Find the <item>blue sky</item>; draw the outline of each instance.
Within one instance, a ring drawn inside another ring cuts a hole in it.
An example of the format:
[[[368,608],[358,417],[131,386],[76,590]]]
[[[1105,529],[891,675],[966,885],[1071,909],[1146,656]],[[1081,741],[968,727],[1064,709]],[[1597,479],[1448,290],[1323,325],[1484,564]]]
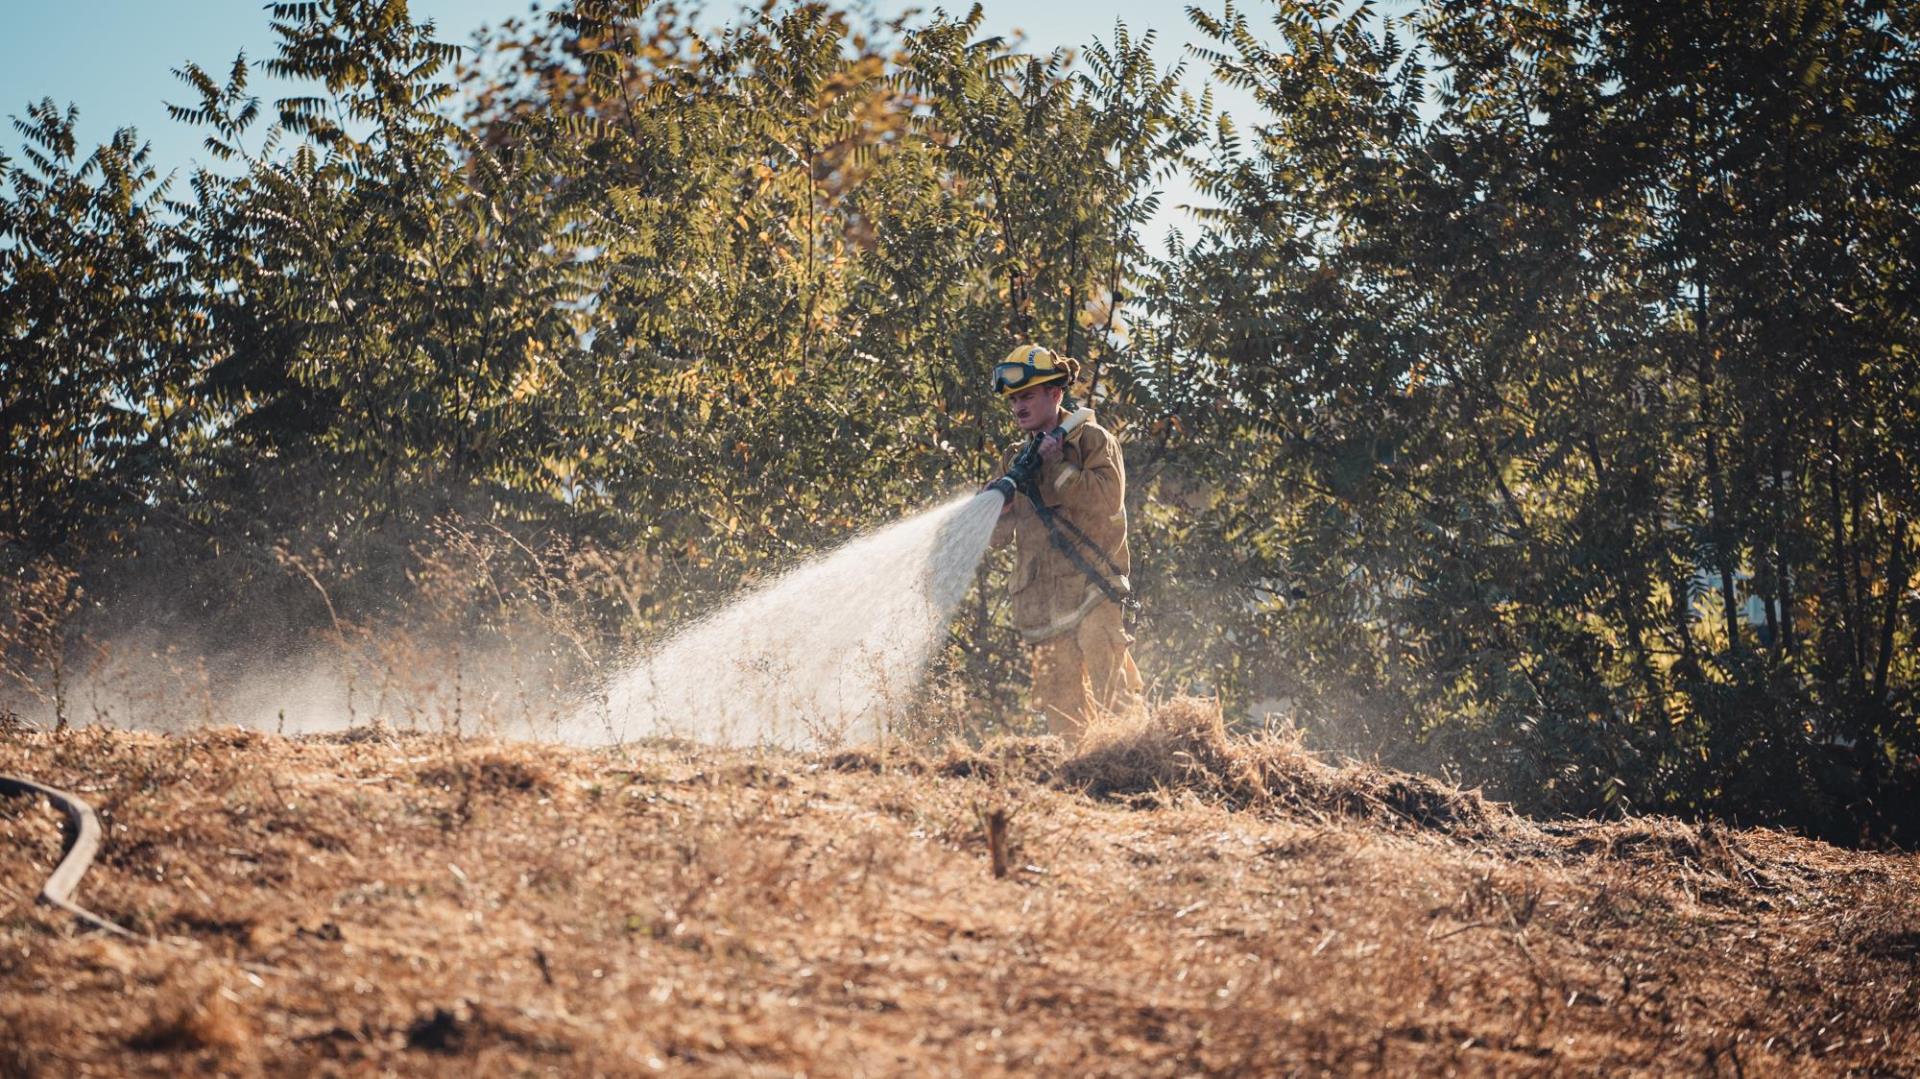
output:
[[[177,169],[184,175],[196,161],[207,163],[194,130],[167,117],[164,102],[187,103],[192,96],[169,72],[191,59],[220,76],[243,48],[256,64],[272,55],[272,39],[260,0],[71,0],[65,3],[6,0],[0,19],[0,116],[22,116],[28,104],[45,97],[79,106],[84,149],[106,139],[118,127],[132,125],[151,143],[161,173]],[[990,0],[985,5],[987,32],[1005,34],[1024,29],[1030,46],[1079,46],[1095,36],[1110,38],[1116,16],[1137,33],[1157,27],[1161,38],[1157,50],[1163,64],[1183,58],[1185,43],[1196,38],[1182,3],[1171,0],[1107,0],[1101,3],[1026,3]],[[434,19],[444,40],[466,43],[476,28],[528,12],[528,0],[412,0],[415,17]],[[256,71],[254,89],[267,101],[286,92]],[[908,8],[908,4],[883,0],[874,6],[887,16]],[[14,149],[20,140],[10,126],[0,137],[0,148]],[[713,4],[714,14],[732,10],[729,4]],[[965,11],[965,3],[954,3],[948,9]]]
[[[243,49],[255,68],[249,88],[267,104],[294,91],[292,85],[268,79],[257,65],[273,55],[273,39],[262,0],[0,0],[0,117],[23,116],[29,104],[49,96],[60,106],[77,105],[82,156],[120,127],[132,125],[152,148],[152,163],[162,177],[173,172],[182,183],[197,165],[216,166],[199,143],[204,134],[167,116],[165,103],[190,104],[195,96],[170,72],[191,60],[223,79],[235,55]],[[1111,40],[1117,18],[1136,36],[1156,29],[1155,54],[1163,69],[1185,59],[1191,88],[1200,91],[1202,67],[1187,49],[1201,37],[1185,14],[1187,0],[1070,0],[1047,3],[1025,0],[983,0],[984,34],[1023,35],[1030,51],[1078,47],[1095,38]],[[466,44],[478,28],[529,13],[530,0],[410,0],[415,18],[434,20],[441,40]],[[1162,208],[1146,231],[1151,243],[1192,222],[1182,208],[1201,200],[1185,177],[1175,176],[1162,189]],[[874,10],[888,18],[910,9],[929,13],[937,7],[964,14],[971,1],[913,4],[900,0],[867,0]],[[1215,87],[1217,105],[1239,114],[1250,105],[1247,95]],[[725,22],[740,5],[731,0],[707,4],[710,20]],[[10,125],[0,132],[0,152],[16,157],[21,139]],[[1219,10],[1221,0],[1192,0],[1207,9]]]

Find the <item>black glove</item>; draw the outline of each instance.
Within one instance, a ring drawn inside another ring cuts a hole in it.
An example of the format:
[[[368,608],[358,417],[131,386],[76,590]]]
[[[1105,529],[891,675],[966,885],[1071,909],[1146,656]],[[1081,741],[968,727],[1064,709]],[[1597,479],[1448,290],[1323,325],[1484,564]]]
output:
[[[1016,456],[1007,473],[1007,478],[1012,480],[1016,488],[1027,488],[1037,477],[1041,467],[1041,459],[1038,449],[1037,439]]]

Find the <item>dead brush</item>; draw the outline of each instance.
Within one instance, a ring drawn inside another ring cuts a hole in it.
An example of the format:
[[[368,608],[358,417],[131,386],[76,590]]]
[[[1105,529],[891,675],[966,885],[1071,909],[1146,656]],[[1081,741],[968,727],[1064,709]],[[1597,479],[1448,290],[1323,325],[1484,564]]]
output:
[[[975,802],[974,811],[980,822],[988,848],[991,872],[994,879],[1003,879],[1008,876],[1012,857],[1012,843],[1010,835],[1010,826],[1017,812],[1002,805],[986,808]]]
[[[1713,887],[1726,886],[1771,891],[1784,885],[1761,867],[1763,861],[1746,848],[1733,832],[1708,820],[1697,825],[1675,818],[1651,817],[1602,824],[1571,846],[1573,854],[1600,855],[1609,860],[1647,870],[1679,874]]]
[[[1064,742],[1056,736],[1046,735],[1035,737],[1007,736],[991,739],[976,750],[958,742],[949,742],[945,757],[935,769],[940,775],[956,778],[973,778],[1049,783],[1068,756]]]
[[[826,758],[826,766],[834,771],[887,773],[896,772],[919,775],[931,770],[927,761],[911,746],[896,739],[883,744],[848,748],[833,753]]]
[[[987,847],[991,874],[996,879],[1006,879],[1018,856],[1020,843],[1012,828],[1013,824],[1029,803],[1022,795],[1032,795],[1031,779],[1020,771],[1001,770],[971,773],[987,784],[988,790],[984,797],[973,800],[969,805]]]
[[[476,1054],[491,1046],[510,1046],[538,1056],[571,1054],[573,1047],[559,1022],[538,1023],[474,1001],[461,999],[450,1005],[437,1005],[423,1010],[407,1027],[404,1034],[407,1046],[411,1049],[442,1055]]]
[[[24,909],[0,918],[0,1074],[631,1074],[660,1066],[695,1073],[1187,1074],[1693,1073],[1737,1031],[1744,1074],[1914,1074],[1920,1046],[1910,975],[1916,950],[1913,860],[1835,850],[1778,832],[1727,833],[1771,875],[1818,874],[1793,904],[1728,910],[1672,900],[1670,880],[1628,859],[1644,858],[1690,888],[1697,877],[1668,858],[1713,859],[1713,834],[1648,838],[1583,824],[1569,837],[1615,836],[1620,853],[1552,860],[1551,832],[1469,843],[1376,840],[1414,825],[1354,822],[1330,792],[1304,788],[1328,823],[1222,783],[1164,723],[1125,778],[1188,804],[1145,814],[1100,804],[1022,771],[1071,764],[1057,742],[1021,739],[983,748],[965,776],[833,770],[816,758],[644,744],[590,751],[461,740],[465,765],[499,754],[547,777],[561,806],[538,809],[511,781],[462,829],[439,828],[432,810],[454,799],[413,779],[442,760],[429,734],[390,742],[81,730],[0,740],[0,771],[43,774],[113,805],[115,833],[88,889],[166,936],[167,949],[89,942]],[[1328,784],[1353,771],[1377,792],[1394,774],[1298,762],[1286,739],[1229,739],[1222,750],[1277,800],[1281,765]],[[38,808],[35,821],[0,819],[0,848],[58,843],[58,822]],[[1006,811],[1000,856],[985,819]],[[191,940],[195,959],[169,964],[171,945]],[[315,828],[342,836],[339,850],[312,844]],[[596,779],[608,786],[597,801],[575,791]]]
[[[454,751],[445,761],[418,769],[415,779],[423,785],[480,794],[549,794],[555,788],[550,770],[525,751],[513,752],[503,746],[466,754]]]
[[[1104,717],[1091,725],[1079,753],[1061,764],[1058,781],[1097,797],[1118,797],[1184,789],[1214,799],[1236,799],[1250,792],[1251,777],[1236,775],[1238,764],[1229,748],[1223,717],[1216,700],[1178,696],[1154,708],[1145,718]]]
[[[1292,812],[1321,821],[1341,817],[1467,836],[1487,835],[1513,823],[1474,792],[1456,790],[1429,778],[1356,764],[1335,767],[1318,760],[1304,748],[1296,731],[1250,740],[1230,740],[1217,700],[1177,696],[1154,707],[1144,718],[1115,720],[1092,726],[1081,752],[1061,764],[1053,781],[1098,797],[1124,799],[1186,791],[1206,801],[1239,809]]]
[[[43,998],[38,1000],[21,1000],[11,1014],[0,1014],[0,1076],[36,1079],[40,1077],[72,1074],[71,1065],[64,1060],[60,1049],[73,1035],[74,1017],[54,999]]]
[[[129,1048],[150,1052],[194,1052],[212,1050],[224,1056],[240,1055],[253,1048],[257,1034],[242,1012],[240,998],[220,981],[200,971],[172,978],[162,986],[151,1017],[128,1041]]]
[[[79,571],[43,555],[12,566],[7,588],[0,590],[0,692],[23,695],[51,709],[55,728],[65,728],[69,720],[71,677],[69,669],[71,624],[83,605]],[[10,536],[0,535],[0,549],[11,555],[14,549]]]

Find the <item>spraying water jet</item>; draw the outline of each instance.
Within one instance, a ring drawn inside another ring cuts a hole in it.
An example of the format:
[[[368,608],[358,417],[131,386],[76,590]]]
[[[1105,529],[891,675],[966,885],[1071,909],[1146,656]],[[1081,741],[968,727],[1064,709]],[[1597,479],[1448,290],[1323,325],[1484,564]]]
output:
[[[779,577],[689,626],[640,656],[608,685],[602,698],[577,711],[559,732],[566,741],[587,745],[675,735],[713,744],[814,748],[878,736],[911,706],[940,637],[970,585],[1005,501],[997,489],[961,496],[858,538]]]
[[[1109,559],[1099,568],[1089,558],[1105,558],[1083,533],[1048,507],[1037,486],[1045,440],[1063,438],[1093,417],[1092,409],[1079,408],[1048,432],[1036,433],[1001,476],[975,495],[963,496],[851,541],[710,614],[640,656],[608,685],[604,694],[563,724],[562,739],[589,744],[675,735],[713,744],[815,748],[881,735],[913,704],[934,649],[969,586],[1000,516],[1017,496],[1027,496],[1054,544],[1105,596],[1130,611],[1135,606],[1128,582]]]

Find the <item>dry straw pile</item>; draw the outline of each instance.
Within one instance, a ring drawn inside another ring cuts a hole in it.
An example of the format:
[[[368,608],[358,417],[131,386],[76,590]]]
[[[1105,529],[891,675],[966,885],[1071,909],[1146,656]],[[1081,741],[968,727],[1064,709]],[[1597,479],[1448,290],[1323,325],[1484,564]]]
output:
[[[1335,1073],[1910,1074],[1920,1070],[1920,872],[1911,856],[1844,851],[1784,835],[1654,821],[1534,823],[1428,779],[1319,760],[1288,739],[1234,740],[1205,702],[1173,701],[1144,724],[1108,726],[1078,755],[1043,737],[931,752],[897,745],[824,756],[730,752],[666,742],[592,751],[367,729],[300,740],[229,729],[178,733],[0,731],[0,768],[84,793],[102,813],[106,844],[78,899],[145,936],[129,942],[81,932],[31,899],[60,850],[60,817],[38,800],[0,798],[0,1075],[145,1074],[717,1074],[1141,1075]]]

